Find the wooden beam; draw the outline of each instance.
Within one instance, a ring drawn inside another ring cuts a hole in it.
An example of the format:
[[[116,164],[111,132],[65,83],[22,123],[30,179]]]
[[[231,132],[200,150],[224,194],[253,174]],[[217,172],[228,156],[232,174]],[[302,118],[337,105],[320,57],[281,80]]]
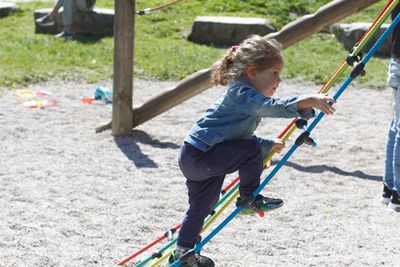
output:
[[[313,14],[306,15],[286,25],[278,32],[269,34],[264,38],[271,39],[275,39],[282,44],[283,48],[286,48],[296,43],[313,34],[318,32],[347,17],[379,1],[380,0],[354,0],[350,1],[346,0],[337,0],[329,3],[319,9]]]
[[[134,109],[133,126],[134,127],[152,118],[186,100],[202,92],[206,89],[211,87],[210,80],[206,78],[210,76],[209,70],[203,70],[195,73],[187,77],[180,82],[177,87],[167,91],[150,99],[143,105],[139,107]]]
[[[124,136],[131,135],[133,126],[133,111],[132,106],[133,84],[133,61],[134,57],[133,53],[134,49],[134,26],[135,0],[115,0],[114,36],[114,68],[113,89],[113,93],[112,128],[112,135],[117,136]]]
[[[315,33],[320,31],[325,25],[330,25],[367,7],[379,1],[380,0],[336,0],[322,7],[314,14],[304,16],[283,27],[279,32],[268,34],[265,38],[273,38],[280,42],[284,49]],[[136,126],[147,121],[160,114],[198,94],[211,87],[210,78],[210,69],[203,69],[189,76],[185,79],[178,83],[176,87],[172,88],[167,91],[155,96],[145,103],[138,107],[134,108],[133,126]]]
[[[323,29],[330,25],[363,9],[379,1],[380,0],[335,0],[320,8],[313,14],[304,16],[286,25],[279,32],[268,34],[265,38],[273,38],[280,42],[284,49]],[[174,87],[153,97],[142,105],[133,109],[134,114],[132,123],[133,127],[145,122],[200,93],[211,87],[210,78],[210,69],[203,69],[189,76],[180,82]],[[97,132],[107,129],[108,124],[97,128]]]

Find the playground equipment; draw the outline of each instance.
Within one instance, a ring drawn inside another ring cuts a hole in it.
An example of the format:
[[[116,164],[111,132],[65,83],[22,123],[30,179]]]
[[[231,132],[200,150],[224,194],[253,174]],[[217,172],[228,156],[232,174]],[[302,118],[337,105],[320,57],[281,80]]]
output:
[[[346,59],[333,74],[326,84],[320,89],[319,93],[327,93],[349,65],[354,67],[349,76],[335,94],[333,98],[337,100],[352,81],[357,77],[364,74],[364,67],[385,39],[400,21],[400,15],[393,21],[391,25],[378,40],[364,58],[361,53],[371,38],[379,29],[399,1],[390,0],[387,4],[366,33],[360,39]],[[296,128],[303,129],[303,133],[297,138],[294,144],[281,160],[264,180],[259,187],[253,194],[254,198],[264,188],[285,163],[298,147],[307,142],[311,143],[309,136],[312,131],[324,116],[321,111],[308,128],[305,121],[297,119],[293,120],[279,136],[286,141]],[[224,205],[216,213],[209,216],[206,220],[203,230],[204,231],[217,216],[228,206],[231,201],[237,197],[239,184],[238,183],[239,177],[231,182],[222,192],[224,195],[214,208],[215,211],[220,205],[226,201]],[[243,206],[239,206],[218,226],[196,246],[194,250],[189,251],[187,255],[200,252],[203,246],[209,241],[239,213]],[[170,255],[171,250],[167,253],[163,253],[177,241],[175,239],[158,251],[143,261],[138,266],[143,266],[153,259],[155,259],[149,266],[157,266]],[[264,160],[264,164],[270,160],[275,152],[271,151]],[[134,257],[132,256],[117,264],[123,265]],[[179,260],[170,266],[180,266]],[[140,255],[136,252],[135,256]]]
[[[112,135],[130,135],[132,128],[137,126],[145,122],[200,93],[211,87],[210,78],[210,69],[201,70],[187,77],[181,81],[174,87],[164,92],[153,97],[149,100],[138,107],[132,108],[133,72],[133,39],[134,25],[135,1],[125,0],[115,0],[115,25],[114,36],[115,40],[114,57],[114,92],[112,121],[96,128],[96,132],[100,132],[104,130],[112,128]],[[320,8],[313,14],[304,16],[290,23],[282,28],[279,32],[269,34],[264,37],[268,39],[273,38],[282,44],[282,48],[286,48],[332,24],[365,8],[379,1],[377,0],[335,0]]]

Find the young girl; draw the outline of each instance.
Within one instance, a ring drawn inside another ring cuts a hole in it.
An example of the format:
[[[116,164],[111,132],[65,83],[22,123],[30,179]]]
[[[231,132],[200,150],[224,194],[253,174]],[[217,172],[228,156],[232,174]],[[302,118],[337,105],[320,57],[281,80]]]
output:
[[[300,116],[309,118],[313,107],[317,108],[327,114],[331,114],[336,110],[327,103],[334,100],[326,95],[299,96],[284,98],[272,98],[281,81],[280,76],[283,66],[283,60],[276,41],[268,41],[259,36],[252,36],[237,46],[233,46],[212,68],[212,80],[215,85],[228,85],[227,91],[198,119],[185,139],[181,151],[179,159],[179,165],[186,179],[186,184],[188,188],[189,208],[183,220],[177,243],[177,248],[169,259],[170,264],[179,259],[184,263],[180,266],[206,267],[215,265],[212,260],[202,255],[182,256],[196,244],[205,219],[219,198],[224,179],[227,174],[239,171],[240,181],[238,205],[246,203],[245,213],[256,213],[260,210],[269,210],[277,208],[283,205],[283,200],[270,198],[259,195],[255,198],[251,195],[259,185],[263,167],[263,158],[272,148],[279,152],[285,147],[281,140],[271,140],[258,137],[253,134],[263,117],[281,117],[288,118]]]

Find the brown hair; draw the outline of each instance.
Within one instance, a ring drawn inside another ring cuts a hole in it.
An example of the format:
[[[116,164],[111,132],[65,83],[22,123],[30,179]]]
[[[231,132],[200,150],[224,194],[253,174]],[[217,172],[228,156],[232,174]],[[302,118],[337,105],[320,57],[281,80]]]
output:
[[[255,66],[256,70],[261,71],[272,67],[283,60],[280,51],[282,46],[274,39],[269,40],[257,35],[252,35],[241,43],[239,46],[234,46],[227,51],[224,56],[213,65],[211,69],[211,77],[213,85],[226,85],[231,81],[243,75],[249,66]]]

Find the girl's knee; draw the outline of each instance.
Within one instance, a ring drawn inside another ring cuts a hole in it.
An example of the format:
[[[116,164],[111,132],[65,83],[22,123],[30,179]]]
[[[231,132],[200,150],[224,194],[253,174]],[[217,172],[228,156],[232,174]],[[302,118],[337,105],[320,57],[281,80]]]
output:
[[[197,207],[190,207],[186,215],[187,216],[189,220],[198,221],[204,220],[210,213],[211,212],[211,208]]]

